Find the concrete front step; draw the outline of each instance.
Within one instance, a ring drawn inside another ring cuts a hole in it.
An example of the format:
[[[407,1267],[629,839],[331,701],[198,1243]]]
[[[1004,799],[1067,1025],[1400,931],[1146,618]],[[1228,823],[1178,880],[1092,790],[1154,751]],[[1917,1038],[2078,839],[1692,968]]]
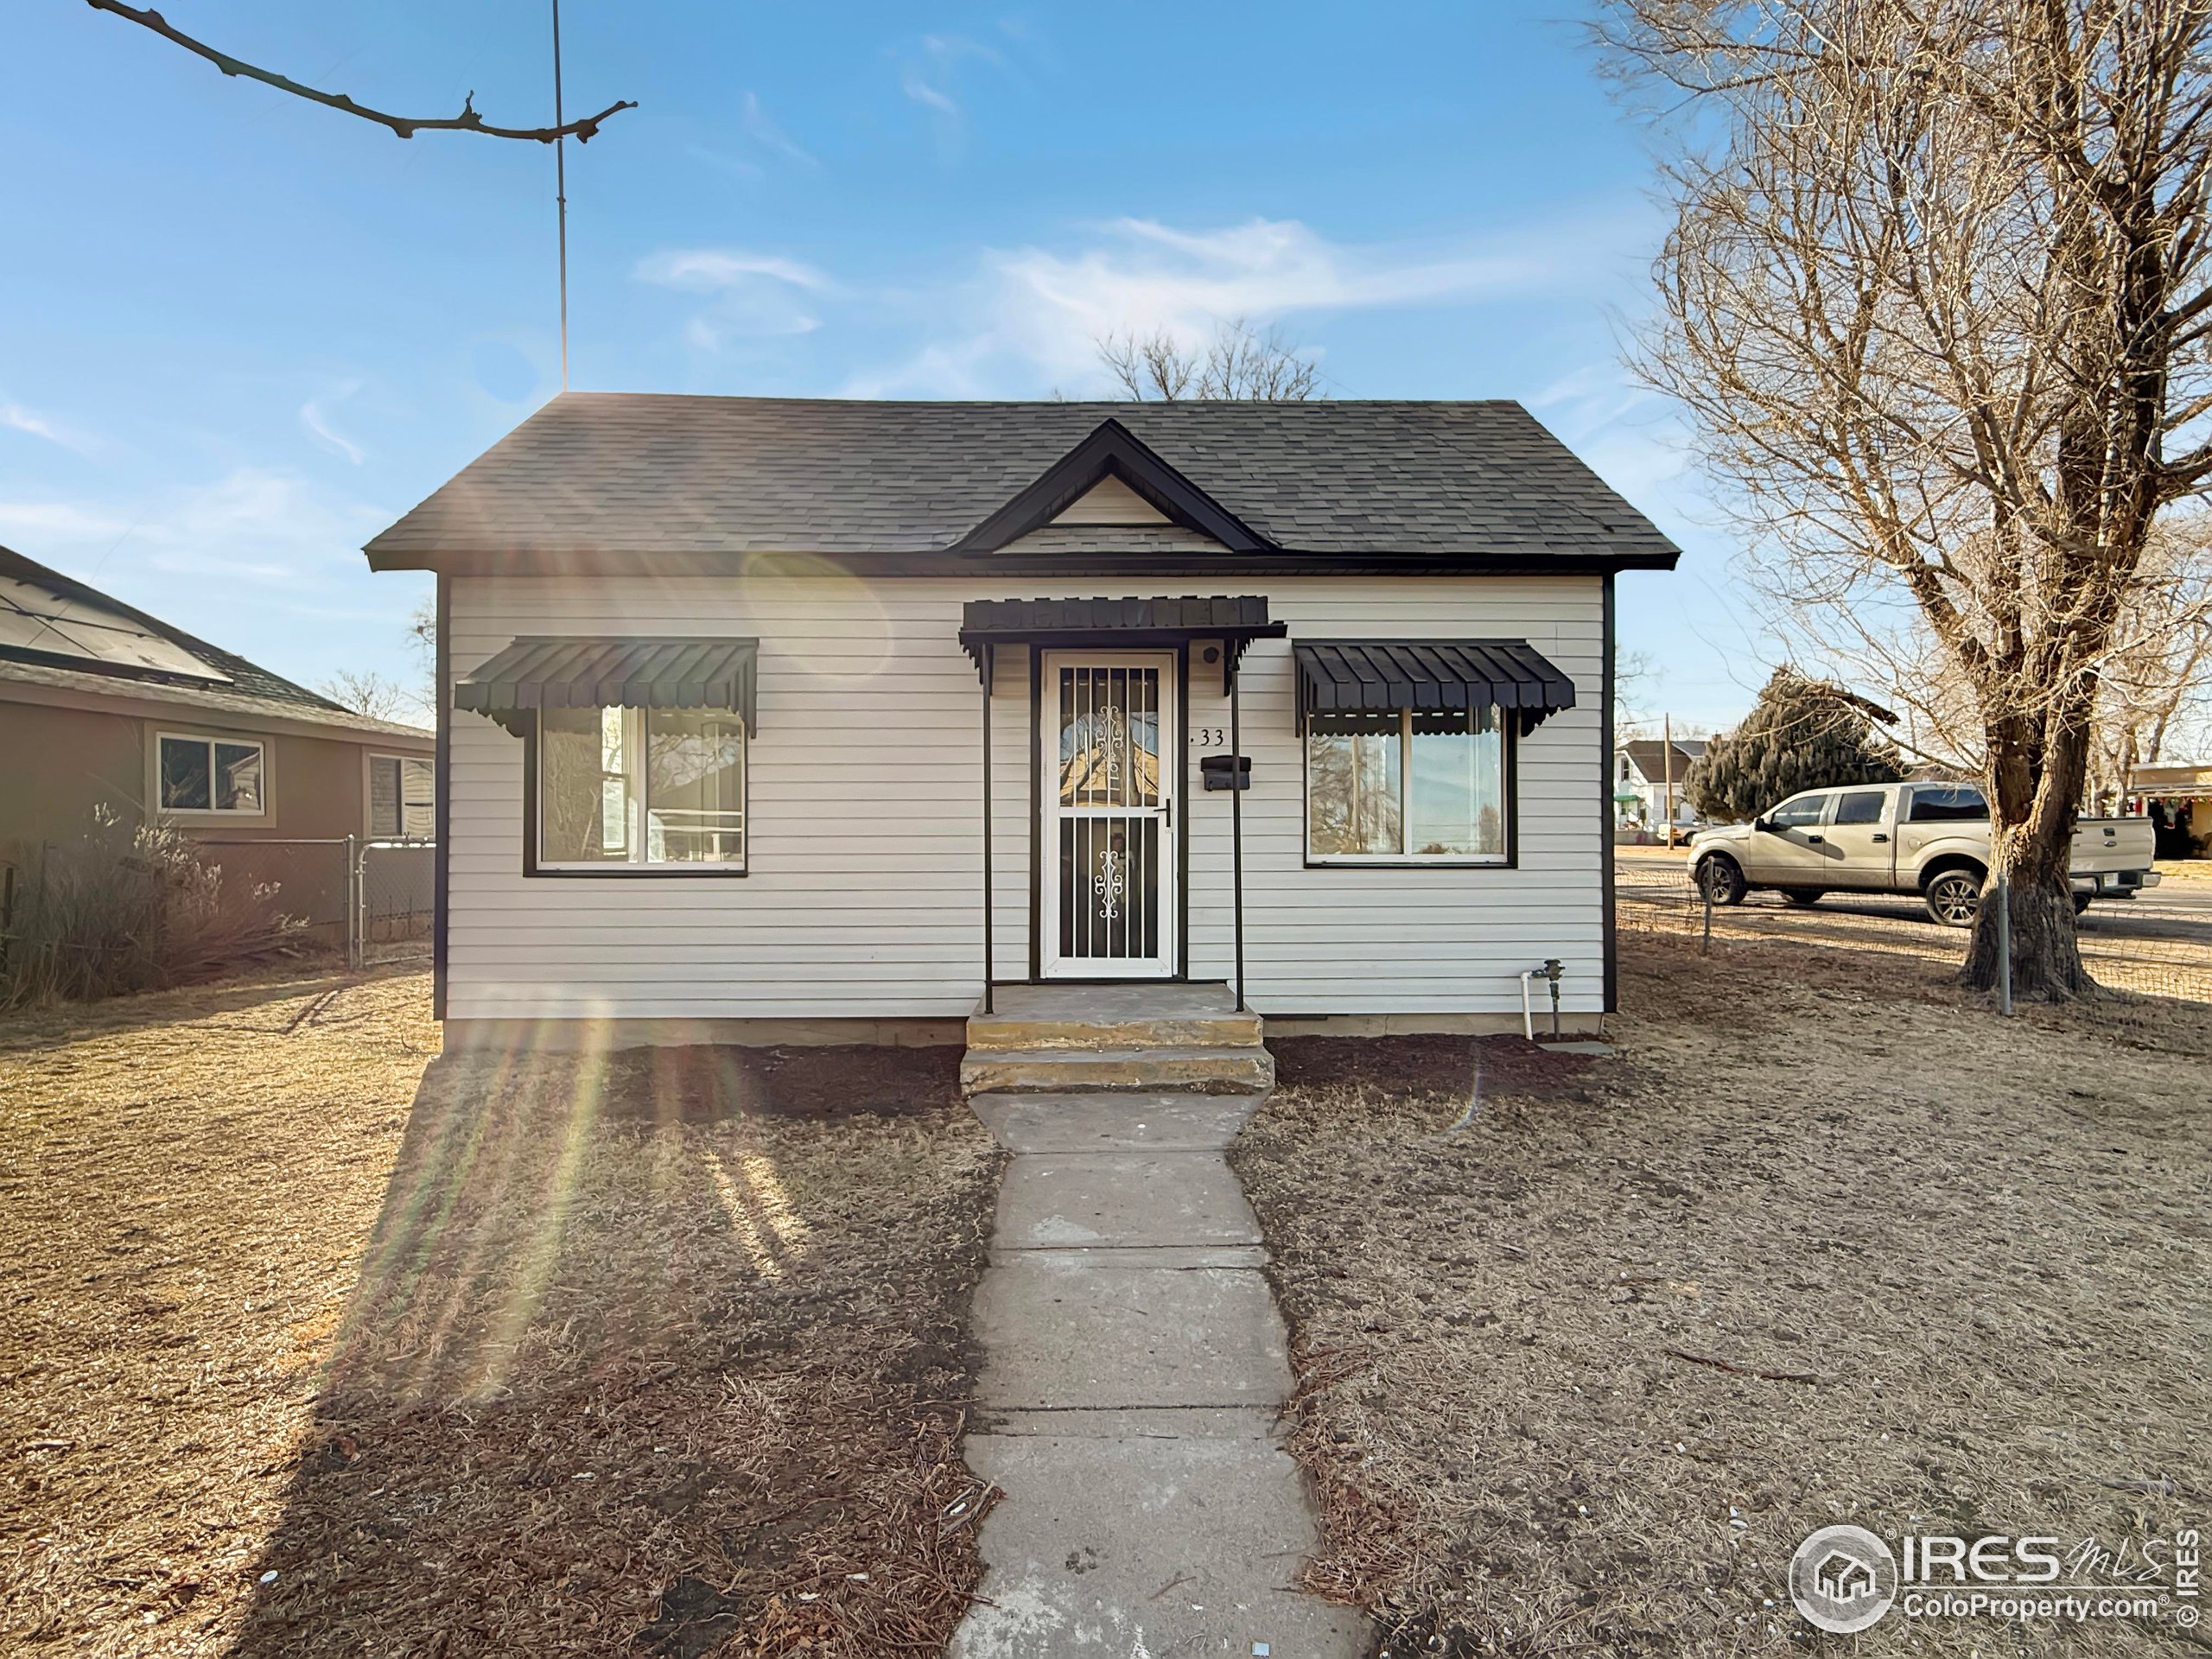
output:
[[[1180,1090],[1214,1095],[1265,1095],[1274,1087],[1274,1060],[1264,1046],[1087,1048],[996,1050],[975,1048],[971,1043],[961,1066],[961,1083],[964,1094],[1140,1092]]]
[[[1226,1013],[1111,1020],[1020,1018],[1005,1015],[974,1015],[967,1022],[966,1040],[970,1050],[1006,1051],[1128,1049],[1156,1046],[1192,1048],[1258,1047],[1262,1042],[1262,1022],[1257,1014]]]
[[[970,1109],[1003,1147],[1016,1154],[1086,1152],[1225,1150],[1262,1103],[1256,1096],[1144,1093],[1068,1095],[1033,1092],[1000,1096],[979,1094],[970,1098]]]
[[[1032,1051],[1058,1049],[1113,1050],[1154,1047],[1195,1048],[1258,1047],[1263,1039],[1261,1017],[1238,1009],[1227,986],[1205,982],[1140,982],[1100,985],[1013,985],[996,988],[995,1011],[976,1013],[968,1021],[967,1041],[970,1048],[996,1051]]]

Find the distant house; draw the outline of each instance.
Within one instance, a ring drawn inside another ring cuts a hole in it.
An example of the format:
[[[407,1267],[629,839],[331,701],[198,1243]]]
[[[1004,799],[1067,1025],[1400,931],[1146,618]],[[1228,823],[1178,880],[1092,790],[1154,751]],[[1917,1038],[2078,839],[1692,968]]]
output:
[[[2128,774],[2127,810],[2145,810],[2157,825],[2158,855],[2162,858],[2202,857],[2212,844],[2212,765],[2151,764],[2134,766]]]
[[[79,836],[105,806],[127,824],[161,823],[209,844],[429,836],[433,827],[434,734],[363,715],[17,553],[0,547],[0,864],[29,868],[44,844]],[[284,888],[286,909],[301,915],[327,906],[294,882]],[[342,903],[343,858],[319,858],[316,869],[334,871]]]
[[[1707,740],[1685,738],[1672,740],[1673,759],[1669,764],[1666,742],[1654,739],[1630,740],[1616,748],[1614,794],[1621,823],[1662,830],[1668,818],[1668,778],[1672,778],[1675,821],[1679,829],[1696,821],[1683,786],[1690,765],[1706,752]]]

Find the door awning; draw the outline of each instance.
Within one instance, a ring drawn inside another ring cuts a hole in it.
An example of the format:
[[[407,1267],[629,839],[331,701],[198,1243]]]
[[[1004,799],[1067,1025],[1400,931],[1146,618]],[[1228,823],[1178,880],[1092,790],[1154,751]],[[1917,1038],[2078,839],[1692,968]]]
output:
[[[1315,717],[1416,711],[1443,712],[1491,706],[1510,716],[1518,734],[1525,736],[1550,715],[1575,705],[1573,680],[1522,639],[1299,640],[1293,646],[1300,687],[1300,728]]]
[[[997,644],[1019,644],[1046,648],[1174,646],[1192,639],[1220,639],[1224,644],[1224,687],[1233,677],[1236,665],[1251,639],[1285,637],[1287,625],[1269,620],[1265,596],[1179,597],[1007,600],[971,601],[964,604],[959,641],[982,672],[988,648]]]
[[[522,636],[454,684],[454,708],[480,713],[518,734],[537,709],[620,707],[730,710],[743,715],[748,733],[757,729],[757,639],[724,638]]]

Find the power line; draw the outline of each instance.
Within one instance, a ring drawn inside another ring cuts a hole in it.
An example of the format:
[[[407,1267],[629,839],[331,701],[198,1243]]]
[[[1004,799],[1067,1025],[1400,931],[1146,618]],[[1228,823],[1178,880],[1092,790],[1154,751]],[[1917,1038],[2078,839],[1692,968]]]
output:
[[[569,378],[568,326],[568,279],[566,246],[565,139],[556,136],[559,280],[560,334],[563,391],[569,390]],[[556,131],[563,125],[560,29],[558,0],[551,0],[551,10]]]

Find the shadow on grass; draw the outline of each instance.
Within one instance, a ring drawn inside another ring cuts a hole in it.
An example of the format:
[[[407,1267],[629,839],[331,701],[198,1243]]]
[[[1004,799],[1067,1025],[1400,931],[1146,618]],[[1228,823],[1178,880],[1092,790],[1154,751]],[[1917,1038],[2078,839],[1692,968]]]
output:
[[[931,1651],[950,1632],[976,1577],[969,1521],[982,1497],[956,1446],[970,1373],[963,1318],[981,1259],[995,1158],[952,1087],[958,1052],[699,1050],[624,1054],[464,1056],[438,1060],[424,1075],[386,1197],[337,1330],[278,1525],[256,1567],[261,1584],[232,1650],[241,1659],[296,1654],[591,1651],[710,1652],[741,1630],[758,1650]]]

